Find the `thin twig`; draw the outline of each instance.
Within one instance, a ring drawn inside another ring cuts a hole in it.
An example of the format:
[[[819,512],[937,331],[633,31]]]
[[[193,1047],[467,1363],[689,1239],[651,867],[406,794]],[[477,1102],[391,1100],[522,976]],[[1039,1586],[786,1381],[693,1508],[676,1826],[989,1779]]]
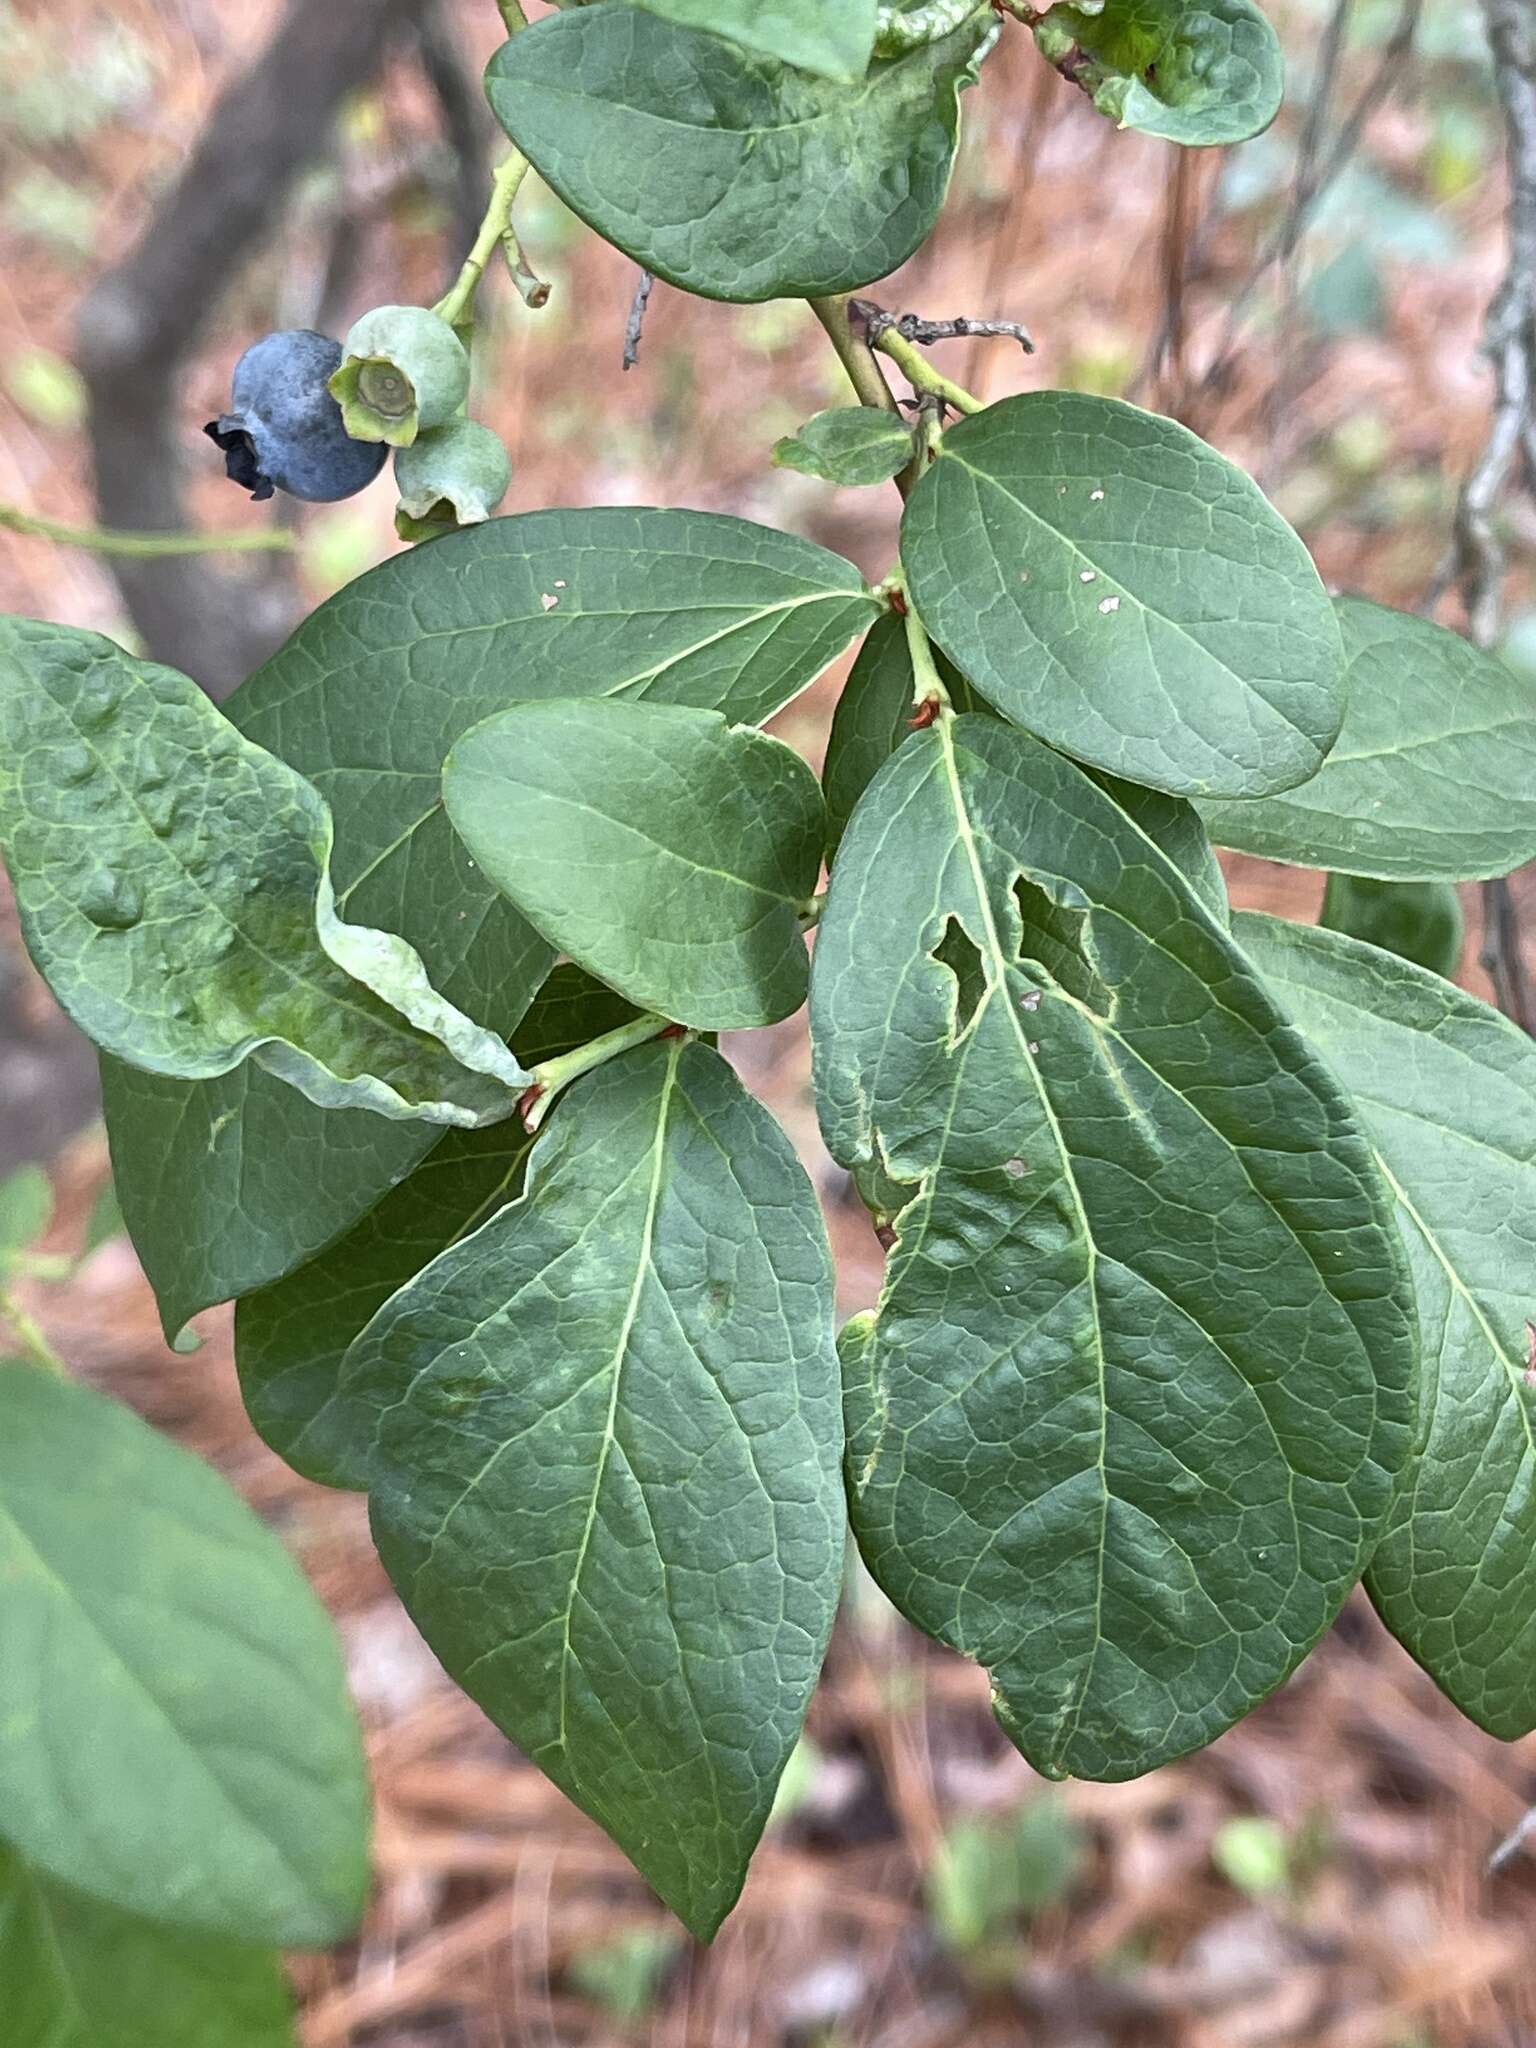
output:
[[[656,279],[649,269],[641,268],[624,330],[622,367],[625,372],[637,366],[645,316]]]
[[[290,550],[297,544],[292,532],[267,528],[252,530],[238,529],[217,532],[189,530],[155,531],[130,531],[77,526],[27,513],[18,508],[0,503],[0,529],[100,554],[150,559],[212,553],[250,553]]]
[[[1369,122],[1393,90],[1399,72],[1412,49],[1425,0],[1403,0],[1398,17],[1370,79],[1361,90],[1327,150],[1319,152],[1304,186],[1296,182],[1285,215],[1263,245],[1230,300],[1222,340],[1202,380],[1203,390],[1218,388],[1227,375],[1237,348],[1239,333],[1255,293],[1276,264],[1289,263],[1323,198],[1355,154]]]

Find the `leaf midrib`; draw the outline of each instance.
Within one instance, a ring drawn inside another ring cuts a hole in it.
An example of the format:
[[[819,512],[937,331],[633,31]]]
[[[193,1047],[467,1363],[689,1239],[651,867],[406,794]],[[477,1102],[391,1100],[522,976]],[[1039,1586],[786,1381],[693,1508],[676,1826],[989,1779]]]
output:
[[[1023,1067],[1035,1084],[1037,1098],[1050,1127],[1060,1161],[1063,1180],[1070,1193],[1086,1253],[1085,1283],[1093,1314],[1094,1360],[1098,1382],[1099,1442],[1097,1464],[1101,1520],[1095,1551],[1096,1569],[1092,1648],[1086,1653],[1076,1698],[1061,1708],[1061,1721],[1051,1760],[1059,1764],[1076,1736],[1103,1636],[1103,1604],[1108,1521],[1107,1440],[1109,1412],[1106,1361],[1097,1282],[1098,1249],[1071,1163],[1071,1156],[1049,1095],[1039,1078],[1015,1005],[1008,1001],[1007,956],[1002,945],[961,786],[953,739],[953,719],[941,715],[938,726],[943,762],[956,818],[957,834],[963,845],[996,976],[990,992],[994,1001],[1001,995]]]

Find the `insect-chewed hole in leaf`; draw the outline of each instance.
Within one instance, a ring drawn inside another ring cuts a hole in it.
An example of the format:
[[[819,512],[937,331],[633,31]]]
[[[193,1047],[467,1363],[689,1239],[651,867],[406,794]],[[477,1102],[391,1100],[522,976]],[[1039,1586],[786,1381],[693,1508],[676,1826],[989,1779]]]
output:
[[[1049,978],[1096,1012],[1107,1015],[1112,1005],[1112,993],[1091,964],[1084,938],[1089,912],[1059,904],[1037,885],[1020,876],[1014,882],[1013,893],[1020,920],[1019,960],[1026,963],[1037,962]]]
[[[956,984],[956,1008],[951,1040],[958,1041],[968,1030],[986,994],[986,979],[980,952],[955,916],[946,919],[943,935],[938,945],[932,949],[931,957],[950,970]]]

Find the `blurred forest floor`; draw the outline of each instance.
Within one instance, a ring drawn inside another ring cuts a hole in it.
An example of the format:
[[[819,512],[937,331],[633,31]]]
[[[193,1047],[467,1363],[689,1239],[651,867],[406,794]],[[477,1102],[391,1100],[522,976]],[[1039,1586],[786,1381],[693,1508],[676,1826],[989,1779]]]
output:
[[[1046,1787],[998,1734],[980,1673],[913,1636],[867,1582],[855,1578],[803,1748],[741,1905],[710,1952],[687,1944],[611,1846],[450,1687],[400,1611],[370,1549],[362,1502],[299,1481],[253,1438],[235,1391],[227,1312],[204,1315],[197,1357],[167,1353],[126,1239],[114,1238],[30,1304],[73,1365],[217,1462],[287,1537],[339,1619],[370,1738],[378,1795],[378,1895],[360,1941],[328,1958],[295,1958],[307,2048],[622,2048],[927,2048],[1040,2043],[1042,2048],[1534,2048],[1536,1865],[1521,1851],[1490,1876],[1488,1858],[1536,1800],[1536,1741],[1500,1746],[1445,1705],[1357,1600],[1295,1681],[1207,1752],[1132,1785]],[[1291,98],[1275,131],[1237,151],[1183,154],[1112,129],[1013,32],[966,104],[967,140],[949,209],[928,248],[873,296],[893,308],[1022,318],[1039,342],[1032,359],[1003,342],[947,344],[940,363],[983,395],[1056,384],[1127,396],[1176,414],[1259,474],[1337,586],[1414,604],[1442,556],[1456,486],[1485,432],[1489,385],[1475,342],[1500,266],[1500,137],[1472,7],[1428,0],[1417,50],[1322,202],[1295,263],[1244,287],[1291,199],[1325,16],[1291,0]],[[882,573],[895,552],[892,493],[837,491],[767,464],[773,440],[843,391],[803,306],[719,307],[656,288],[637,371],[618,371],[634,270],[537,189],[518,215],[527,250],[555,289],[542,313],[497,293],[480,405],[514,450],[512,512],[549,503],[683,502],[799,529]],[[271,0],[0,1],[0,501],[67,522],[93,519],[70,334],[82,292],[137,232],[212,102],[276,20]],[[269,326],[303,324],[340,288],[339,332],[366,303],[434,295],[456,262],[432,97],[406,59],[343,108],[332,147],[218,313],[217,336],[185,388],[185,454],[197,519],[230,528],[272,516],[229,490],[201,436],[241,346]],[[88,1091],[88,1066],[21,957],[8,910],[0,909],[0,1009],[11,1013],[0,1121],[14,1157],[56,1146]],[[847,1313],[875,1298],[880,1250],[816,1138],[803,1033],[798,1020],[728,1048],[791,1130],[827,1201]],[[0,532],[0,607],[130,635],[115,584],[97,556]],[[299,522],[298,583],[311,604],[395,548],[384,486]],[[75,1249],[107,1172],[100,1130],[88,1127],[61,1150],[49,1249]],[[1336,85],[1334,124],[1380,63],[1398,0],[1357,0]],[[1536,677],[1532,506],[1514,515],[1508,658]],[[1240,903],[1313,917],[1321,879],[1246,859],[1228,867]],[[473,75],[497,35],[492,0],[455,0],[444,15]],[[834,691],[824,682],[778,720],[781,734],[818,760]],[[1465,982],[1479,993],[1473,891]]]

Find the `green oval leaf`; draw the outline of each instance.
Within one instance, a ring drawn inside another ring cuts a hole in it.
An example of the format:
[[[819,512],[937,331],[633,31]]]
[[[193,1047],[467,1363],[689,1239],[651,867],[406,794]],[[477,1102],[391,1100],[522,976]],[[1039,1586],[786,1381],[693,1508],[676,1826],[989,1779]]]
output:
[[[426,1159],[374,1209],[318,1258],[240,1302],[235,1319],[236,1360],[246,1409],[262,1438],[299,1472],[326,1485],[363,1486],[366,1444],[354,1444],[345,1413],[328,1411],[348,1346],[385,1301],[432,1260],[518,1194],[532,1141],[517,1118],[476,1132],[447,1132]],[[514,1049],[526,1066],[560,1055],[630,1020],[635,1009],[571,964],[557,966],[514,1038]]]
[[[1184,427],[1121,402],[1065,392],[1036,392],[1005,400],[945,432],[938,457],[913,492],[902,524],[902,559],[913,599],[926,627],[985,697],[1011,720],[1067,752],[1126,779],[1185,796],[1258,794],[1287,787],[1317,773],[1343,717],[1343,657],[1327,595],[1301,543],[1249,479]]]
[[[305,779],[240,736],[191,680],[170,669],[135,661],[102,636],[10,618],[0,624],[0,831],[29,953],[65,1011],[98,1046],[133,1065],[176,1079],[219,1077],[250,1058],[324,1107],[364,1107],[382,1115],[470,1126],[509,1115],[526,1076],[500,1043],[433,990],[419,958],[400,938],[339,920],[329,877],[331,816]]]
[[[121,1913],[43,1879],[0,1846],[0,1982],[6,1990],[6,2048],[294,2048],[291,1995],[276,1956],[242,1941],[187,1934]]]
[[[1354,597],[1337,602],[1347,664],[1345,719],[1336,746],[1317,774],[1298,788],[1257,801],[1202,805],[1207,824],[1217,843],[1267,858],[1385,880],[1446,881],[1495,877],[1536,858],[1536,697],[1527,681],[1462,637],[1431,622]]]
[[[708,1939],[735,1900],[815,1683],[837,1599],[845,1544],[830,1261],[814,1196],[783,1135],[711,1049],[671,1040],[632,1051],[573,1085],[534,1149],[525,1194],[391,1298],[351,1350],[341,1393],[375,1419],[370,1512],[381,1555],[410,1612],[443,1664],[519,1747],[609,1832],[694,1934]]]
[[[1319,924],[1385,949],[1443,976],[1453,977],[1459,967],[1464,941],[1464,919],[1455,886],[1446,882],[1396,883],[1333,873],[1328,876]]]
[[[959,97],[995,36],[997,19],[984,3],[956,33],[895,57],[875,59],[857,90],[752,57],[717,37],[680,28],[623,4],[602,4],[547,17],[497,50],[487,71],[487,94],[500,123],[562,199],[596,231],[659,276],[702,296],[747,302],[783,297],[814,297],[854,289],[897,268],[925,240],[943,203],[956,147]]]
[[[1500,1739],[1513,1740],[1536,1728],[1536,1395],[1528,1369],[1536,1307],[1536,1045],[1500,1013],[1420,968],[1344,936],[1245,913],[1234,921],[1239,940],[1297,1023],[1352,1094],[1392,1191],[1418,1297],[1425,1386],[1413,1455],[1366,1580],[1388,1628],[1466,1715]]]
[[[826,826],[819,786],[807,765],[785,744],[750,728],[729,726],[721,715],[678,706],[572,701],[519,705],[478,726],[455,746],[443,770],[444,797],[453,825],[486,875],[551,943],[638,1006],[701,1029],[746,1028],[777,1021],[804,1001],[808,970],[801,915],[816,886]]]
[[[811,1005],[818,1105],[829,1150],[849,1168],[871,1160],[907,1189],[876,1320],[855,1320],[843,1339],[852,1521],[870,1570],[911,1620],[989,1667],[1001,1725],[1042,1772],[1122,1779],[1207,1742],[1282,1681],[1326,1627],[1370,1556],[1408,1445],[1416,1354],[1410,1289],[1385,1192],[1343,1096],[1179,872],[1089,778],[1046,747],[990,719],[969,716],[912,737],[870,787],[843,841],[816,947]]]
[[[0,1805],[6,1837],[35,1869],[104,1903],[175,1926],[286,1946],[323,1946],[349,1933],[361,1915],[368,1879],[368,1798],[361,1746],[333,1628],[292,1559],[218,1474],[94,1391],[25,1365],[0,1366],[0,1562],[11,1651],[0,1664]]]
[[[553,962],[550,948],[485,881],[449,828],[441,806],[441,762],[462,732],[516,699],[617,694],[698,704],[756,724],[809,684],[878,610],[854,565],[815,544],[737,519],[688,510],[543,511],[494,521],[379,565],[320,606],[225,707],[240,730],[310,778],[331,805],[337,835],[331,870],[341,913],[400,933],[423,955],[435,984],[458,1006],[504,1035],[513,1031]],[[316,1111],[271,1077],[248,1070],[196,1087],[115,1069],[109,1061],[103,1086],[124,1215],[171,1332],[202,1307],[268,1284],[302,1264],[368,1212],[436,1144],[437,1132],[360,1113]]]
[[[773,449],[774,465],[794,469],[838,485],[867,486],[891,480],[913,459],[912,429],[896,415],[875,407],[839,407],[816,413],[794,436],[782,438]]]
[[[1054,5],[1033,29],[1043,56],[1091,96],[1095,107],[1122,126],[1187,145],[1223,145],[1248,141],[1268,127],[1279,111],[1284,89],[1284,58],[1276,33],[1252,0],[1107,0],[1096,10]]]

